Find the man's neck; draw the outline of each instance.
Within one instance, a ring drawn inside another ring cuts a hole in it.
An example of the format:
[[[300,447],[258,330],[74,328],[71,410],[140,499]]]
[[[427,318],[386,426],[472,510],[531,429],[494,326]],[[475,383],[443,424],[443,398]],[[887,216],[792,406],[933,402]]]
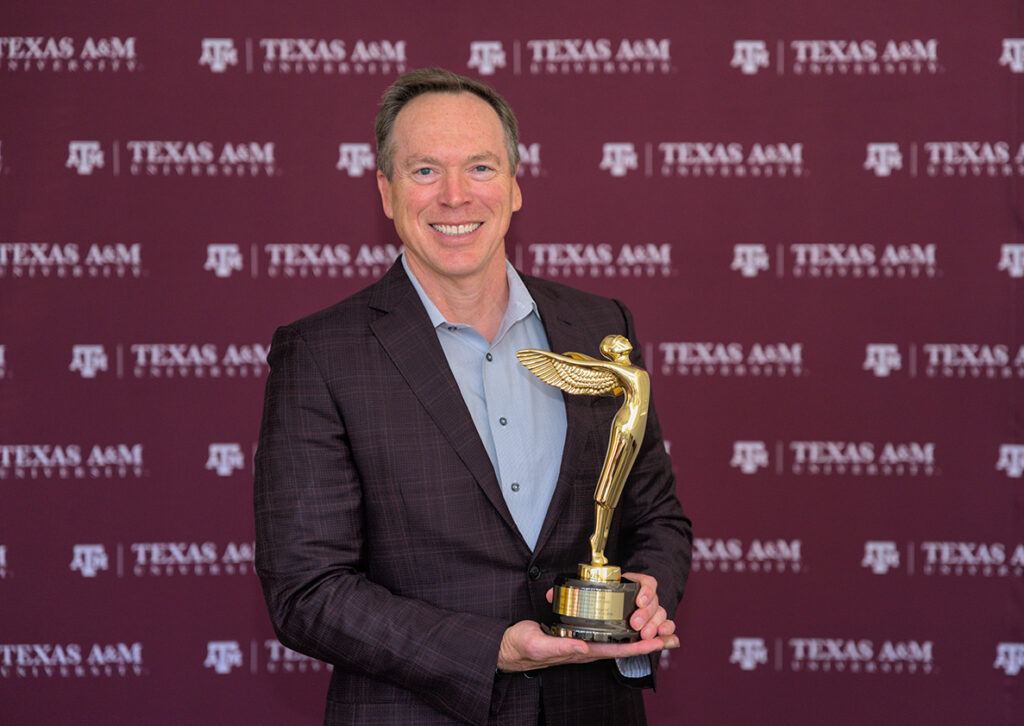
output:
[[[446,320],[450,322],[470,325],[490,343],[496,335],[507,308],[509,297],[508,281],[504,257],[495,255],[495,259],[478,275],[456,278],[439,276],[427,269],[411,256],[407,256],[408,265],[426,294],[437,307]]]

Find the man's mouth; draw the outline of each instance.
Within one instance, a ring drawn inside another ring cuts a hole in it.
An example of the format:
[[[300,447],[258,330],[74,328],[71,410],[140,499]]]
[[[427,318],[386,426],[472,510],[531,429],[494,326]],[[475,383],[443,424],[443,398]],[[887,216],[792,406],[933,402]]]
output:
[[[481,226],[482,222],[475,222],[473,223],[453,225],[443,224],[430,224],[431,227],[445,236],[456,236],[465,235],[473,232]]]

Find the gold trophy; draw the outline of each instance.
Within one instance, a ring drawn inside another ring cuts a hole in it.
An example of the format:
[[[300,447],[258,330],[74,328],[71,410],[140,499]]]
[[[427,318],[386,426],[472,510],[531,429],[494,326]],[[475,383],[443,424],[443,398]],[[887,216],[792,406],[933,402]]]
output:
[[[578,573],[559,575],[555,582],[552,606],[558,622],[546,628],[552,635],[602,642],[633,642],[640,634],[629,626],[629,618],[636,609],[637,583],[622,580],[620,567],[609,565],[604,553],[613,513],[644,438],[650,395],[649,376],[645,370],[631,364],[629,357],[633,347],[626,337],[611,334],[602,340],[600,350],[608,361],[572,352],[561,355],[542,350],[526,349],[517,352],[517,357],[524,366],[544,382],[571,394],[588,395],[624,396],[624,401],[613,419],[608,448],[595,492],[595,527],[590,539],[591,563],[579,565]]]

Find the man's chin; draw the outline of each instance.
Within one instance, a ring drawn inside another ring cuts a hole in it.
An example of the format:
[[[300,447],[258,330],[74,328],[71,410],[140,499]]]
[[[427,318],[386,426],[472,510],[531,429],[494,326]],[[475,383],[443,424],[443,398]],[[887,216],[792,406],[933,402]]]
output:
[[[486,277],[488,273],[499,267],[504,270],[504,248],[498,248],[488,255],[481,255],[478,250],[450,251],[426,262],[415,260],[414,269],[418,274],[421,269],[426,268],[426,273],[439,278],[454,280],[467,280]]]

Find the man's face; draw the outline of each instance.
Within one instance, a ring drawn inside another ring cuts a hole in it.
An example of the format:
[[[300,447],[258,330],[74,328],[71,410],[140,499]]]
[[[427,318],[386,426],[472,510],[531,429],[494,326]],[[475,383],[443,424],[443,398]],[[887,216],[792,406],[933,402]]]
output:
[[[376,176],[385,215],[393,221],[417,277],[468,278],[498,266],[504,267],[504,238],[513,212],[521,208],[521,193],[509,161],[502,125],[495,111],[485,101],[470,93],[429,93],[414,98],[398,114],[392,131],[393,171],[390,182],[380,171]]]

